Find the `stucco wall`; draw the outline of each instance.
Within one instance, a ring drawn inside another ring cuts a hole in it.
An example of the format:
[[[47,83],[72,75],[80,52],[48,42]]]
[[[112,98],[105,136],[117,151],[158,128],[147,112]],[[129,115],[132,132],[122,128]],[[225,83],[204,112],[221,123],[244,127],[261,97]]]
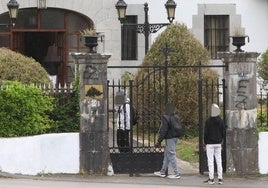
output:
[[[193,16],[198,14],[198,4],[236,4],[236,14],[241,16],[241,26],[245,28],[245,34],[249,35],[250,39],[250,43],[247,44],[242,48],[246,51],[251,52],[257,52],[261,53],[267,49],[267,42],[263,42],[268,40],[268,35],[266,34],[268,31],[268,1],[266,0],[211,0],[176,0],[177,5],[175,18],[175,22],[185,23],[189,28],[193,28]],[[147,0],[149,5],[150,21],[153,23],[159,23],[167,21],[166,17],[166,11],[164,5],[167,0],[158,0],[157,2],[154,0]],[[144,3],[144,0],[124,0],[129,4],[133,3],[137,4]],[[154,40],[160,32],[152,35],[152,40]]]
[[[268,132],[261,132],[259,135],[259,144],[258,142],[259,146],[259,170],[261,174],[268,174]]]
[[[42,173],[65,173],[74,174],[79,173],[79,133],[66,133],[62,134],[47,134],[38,136],[15,138],[0,138],[0,171],[14,174],[35,175]],[[268,132],[263,132],[259,134],[259,169],[261,174],[268,174]]]
[[[39,173],[79,173],[79,133],[65,133],[63,134],[48,134],[37,136],[28,137],[8,138],[0,138],[0,171],[15,174],[35,175]]]

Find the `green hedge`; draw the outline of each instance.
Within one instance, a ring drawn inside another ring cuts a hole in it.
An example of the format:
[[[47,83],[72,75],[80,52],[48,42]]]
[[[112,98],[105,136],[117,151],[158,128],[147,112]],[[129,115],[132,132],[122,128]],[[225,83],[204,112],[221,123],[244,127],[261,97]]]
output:
[[[56,133],[65,132],[79,132],[80,124],[79,106],[79,102],[78,93],[76,89],[72,92],[68,93],[57,93],[54,97],[54,107],[53,111],[49,114],[50,118],[54,121],[54,125],[55,126],[51,127],[50,132],[58,132]]]
[[[261,114],[260,110],[259,112],[258,110],[257,118],[257,122],[258,132],[261,132],[268,131],[267,117],[267,113],[266,109],[263,109]]]
[[[48,115],[53,109],[53,98],[46,95],[39,89],[34,86],[30,85],[26,86],[18,82],[12,81],[4,81],[1,83],[0,94],[0,136],[2,137],[25,136],[46,133],[46,131],[50,130],[52,125],[55,123],[50,119]]]

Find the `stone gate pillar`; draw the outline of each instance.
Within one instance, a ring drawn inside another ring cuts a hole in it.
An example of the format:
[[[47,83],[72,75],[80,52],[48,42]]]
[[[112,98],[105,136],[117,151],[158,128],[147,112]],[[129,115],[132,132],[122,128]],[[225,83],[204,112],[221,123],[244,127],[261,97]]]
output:
[[[254,52],[221,52],[217,54],[229,68],[224,71],[224,76],[226,80],[226,127],[227,125],[226,134],[226,159],[227,163],[226,172],[232,174],[253,174],[258,173],[258,134],[256,129],[257,125],[257,109],[256,86],[256,61],[259,54]]]
[[[108,133],[107,128],[107,62],[111,55],[104,55],[97,53],[70,53],[75,58],[76,62],[76,77],[79,77],[80,99],[80,169],[81,173],[100,174],[107,174],[109,159]]]

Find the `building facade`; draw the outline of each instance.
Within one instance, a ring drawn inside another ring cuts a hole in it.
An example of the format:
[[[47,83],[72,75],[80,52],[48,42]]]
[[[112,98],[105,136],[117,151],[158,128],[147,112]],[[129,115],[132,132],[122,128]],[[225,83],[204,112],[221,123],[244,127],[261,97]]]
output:
[[[144,43],[137,42],[135,57],[130,60],[126,59],[122,62],[121,53],[121,29],[117,14],[115,7],[115,2],[112,0],[93,0],[89,1],[79,0],[44,0],[16,0],[19,4],[19,11],[15,27],[0,27],[0,46],[9,48],[30,57],[32,57],[37,61],[52,75],[57,77],[57,83],[71,82],[74,72],[74,64],[73,60],[69,54],[71,52],[82,52],[90,50],[84,44],[80,31],[89,27],[95,29],[98,34],[98,41],[97,52],[102,53],[108,53],[112,55],[108,65],[122,65],[126,64],[135,65],[139,64],[144,56]],[[144,21],[143,9],[143,5],[129,5],[128,10],[129,14],[135,14],[138,23]],[[8,0],[0,2],[0,17],[1,23],[9,23],[9,17],[7,7]],[[124,70],[115,69],[109,72],[110,77],[117,75],[115,78],[120,78]],[[136,41],[142,41],[142,36],[137,35]]]
[[[13,50],[34,58],[39,62],[53,75],[57,75],[57,79],[59,83],[69,82],[72,80],[74,69],[73,60],[69,55],[70,52],[79,52],[89,50],[84,45],[79,31],[89,27],[94,27],[99,34],[99,44],[96,50],[100,53],[111,53],[111,57],[108,66],[113,66],[140,65],[145,54],[144,49],[145,49],[144,36],[132,30],[122,29],[122,36],[121,33],[121,25],[118,19],[117,12],[115,8],[116,0],[93,0],[89,1],[81,0],[16,0],[20,5],[19,12],[15,28],[0,28],[0,46],[9,48]],[[237,29],[241,29],[244,34],[249,36],[250,40],[242,49],[248,51],[262,53],[267,49],[268,43],[268,0],[226,0],[222,1],[216,0],[176,0],[177,5],[175,18],[174,22],[178,22],[186,24],[188,28],[192,30],[197,39],[208,49],[211,55],[212,63],[222,63],[216,56],[217,51],[232,51],[236,48],[232,46],[230,36],[234,34]],[[147,0],[149,7],[149,23],[168,23],[165,7],[166,0],[160,0],[156,2],[153,0]],[[127,4],[127,21],[130,23],[144,23],[145,16],[143,8],[144,0],[124,0]],[[5,23],[9,21],[8,11],[6,5],[9,0],[1,1],[0,8],[0,21]],[[108,69],[108,79],[118,79],[127,71],[134,71],[136,70],[116,69]],[[155,34],[150,35],[152,43],[159,33],[165,29],[165,27]],[[56,69],[52,67],[56,65]]]

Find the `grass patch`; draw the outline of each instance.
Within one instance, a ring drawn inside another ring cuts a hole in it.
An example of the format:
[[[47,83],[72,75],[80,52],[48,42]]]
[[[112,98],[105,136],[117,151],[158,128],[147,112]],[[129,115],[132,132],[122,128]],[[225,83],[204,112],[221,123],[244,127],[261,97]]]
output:
[[[177,153],[177,157],[181,159],[182,160],[186,161],[190,163],[195,163],[199,161],[199,156],[197,152],[196,151],[196,147],[198,147],[198,137],[193,137],[195,138],[186,138],[180,139],[177,145],[177,149],[176,147]]]

